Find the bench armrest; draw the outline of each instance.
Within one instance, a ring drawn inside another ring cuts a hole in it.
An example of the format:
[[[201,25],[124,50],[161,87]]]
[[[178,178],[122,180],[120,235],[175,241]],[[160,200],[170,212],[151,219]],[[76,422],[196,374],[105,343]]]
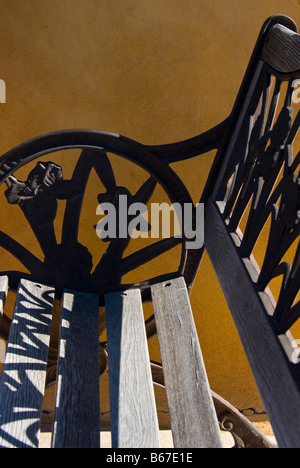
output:
[[[231,117],[229,117],[211,129],[195,137],[179,142],[170,144],[151,146],[144,146],[146,150],[165,162],[170,163],[188,159],[208,152],[221,146],[225,135],[231,123]]]

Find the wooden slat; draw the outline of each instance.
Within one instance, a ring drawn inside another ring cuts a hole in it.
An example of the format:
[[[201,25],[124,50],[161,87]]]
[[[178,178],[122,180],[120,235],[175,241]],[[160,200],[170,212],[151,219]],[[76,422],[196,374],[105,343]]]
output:
[[[129,290],[125,292],[110,293],[105,295],[108,346],[108,357],[111,415],[112,447],[129,448],[150,448],[159,447],[159,431],[149,357],[140,290]]]
[[[3,317],[4,307],[7,295],[8,289],[8,277],[6,276],[1,276],[0,279],[0,334],[1,338],[3,335],[3,330],[7,327],[3,326]],[[1,365],[4,361],[5,353],[6,352],[5,341],[1,339],[0,340],[0,363]]]
[[[100,423],[99,358],[99,300],[97,295],[79,292],[65,291],[63,297],[59,352],[59,359],[57,383],[55,417],[52,441],[52,448],[98,448],[100,444]]]
[[[203,448],[222,447],[219,428],[199,343],[184,278],[180,277],[167,282],[159,283],[151,287],[154,311],[164,373],[166,390],[171,422],[174,445],[175,447],[188,448],[196,447]]]
[[[273,68],[278,71],[284,73],[292,73],[300,70],[300,35],[280,24],[275,24],[270,30],[264,47],[262,51],[261,58]]]
[[[8,289],[8,277],[6,276],[0,276],[0,321],[4,311],[4,307],[7,295]]]
[[[10,325],[9,320],[6,315],[2,315],[4,314],[4,306],[5,304],[8,291],[8,277],[6,276],[0,276],[0,336],[1,338],[5,338],[7,339],[8,334]],[[0,363],[3,363],[5,352],[5,343],[4,341],[0,339]]]
[[[30,282],[26,280],[21,280],[17,296],[7,349],[5,361],[0,384],[0,447],[6,447],[29,448],[38,446],[38,439],[46,375],[47,361],[54,292],[52,287]]]
[[[243,345],[278,443],[280,447],[300,447],[300,433],[299,429],[300,413],[300,394],[298,386],[294,379],[285,355],[277,337],[270,325],[269,319],[242,260],[238,255],[235,245],[224,224],[217,208],[212,201],[208,201],[205,220],[205,245],[217,275]]]

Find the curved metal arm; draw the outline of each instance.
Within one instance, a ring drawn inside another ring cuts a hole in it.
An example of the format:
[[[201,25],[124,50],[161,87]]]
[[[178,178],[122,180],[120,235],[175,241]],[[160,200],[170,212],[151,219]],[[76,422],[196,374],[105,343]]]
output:
[[[144,148],[149,152],[165,162],[170,163],[185,160],[208,152],[214,149],[218,149],[222,144],[225,135],[231,123],[231,119],[229,116],[227,119],[211,129],[195,137],[179,142],[171,144],[151,146],[145,146]]]

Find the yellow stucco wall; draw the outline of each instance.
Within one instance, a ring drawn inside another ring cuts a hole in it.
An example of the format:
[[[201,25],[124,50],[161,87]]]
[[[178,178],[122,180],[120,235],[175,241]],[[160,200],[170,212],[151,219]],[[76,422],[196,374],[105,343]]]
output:
[[[0,78],[5,80],[7,89],[6,104],[0,104],[0,153],[38,134],[65,128],[89,128],[118,133],[146,144],[163,144],[182,140],[197,135],[222,121],[230,112],[258,34],[265,19],[272,14],[281,13],[287,14],[300,24],[300,2],[296,0],[0,0]],[[200,339],[212,388],[240,408],[254,407],[259,413],[263,409],[224,300],[209,261],[205,258],[191,296]],[[174,166],[190,190],[195,202],[199,199],[213,156],[211,153],[200,160],[190,160]],[[124,178],[124,172],[134,185],[139,186],[139,172],[127,171],[123,163],[117,163],[116,173]],[[18,222],[18,215],[6,216],[6,205],[1,202],[1,221],[7,229],[16,230],[12,222]],[[151,358],[160,360],[155,339],[151,348]],[[28,245],[30,241],[25,232],[17,230],[16,235]],[[91,217],[95,215],[92,203],[90,207]],[[13,258],[3,256],[5,260],[13,263]]]

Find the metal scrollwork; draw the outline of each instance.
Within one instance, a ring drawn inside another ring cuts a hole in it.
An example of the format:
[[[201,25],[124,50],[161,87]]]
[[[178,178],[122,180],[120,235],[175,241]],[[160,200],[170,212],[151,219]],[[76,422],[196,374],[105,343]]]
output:
[[[277,448],[277,444],[271,439],[263,434],[241,411],[237,409],[228,401],[212,390],[212,397],[219,424],[220,430],[231,434],[234,444],[232,448]],[[154,384],[162,388],[165,388],[163,369],[161,365],[155,362],[151,362],[152,376]]]
[[[80,192],[72,182],[63,180],[63,173],[61,167],[51,162],[39,162],[36,166],[30,173],[26,181],[20,181],[11,174],[5,181],[8,188],[5,193],[7,200],[10,204],[18,204],[22,209],[26,217],[34,223],[41,226],[52,222],[55,218],[57,211],[57,199],[68,200],[80,195]]]
[[[224,201],[223,215],[231,232],[236,232],[244,218],[241,241],[238,247],[241,257],[249,258],[269,220],[269,231],[260,273],[255,285],[258,292],[263,292],[274,278],[282,276],[281,289],[272,321],[278,334],[285,333],[300,316],[300,307],[297,298],[300,285],[300,247],[298,241],[300,230],[300,181],[299,174],[300,152],[295,157],[293,153],[295,139],[300,125],[300,111],[294,118],[294,110],[292,106],[293,82],[289,82],[285,94],[283,106],[279,112],[276,111],[280,101],[280,92],[283,87],[281,79],[272,77],[267,70],[262,70],[263,76],[248,113],[245,118],[241,130],[239,144],[234,147],[222,184],[227,188],[219,193],[219,199]],[[243,146],[242,151],[246,155],[243,159],[236,157],[241,149],[241,140]],[[289,251],[289,259],[285,258]],[[272,91],[272,84],[275,81]]]
[[[184,247],[183,239],[172,237],[156,241],[129,255],[124,255],[132,236],[120,236],[118,223],[115,237],[101,238],[107,246],[105,252],[96,265],[88,246],[81,243],[78,238],[78,234],[83,201],[92,169],[99,178],[99,191],[95,198],[95,214],[97,206],[108,202],[116,208],[116,221],[119,222],[119,196],[126,196],[127,204],[129,208],[136,203],[147,205],[157,185],[161,184],[170,200],[182,204],[191,201],[189,194],[182,183],[168,165],[149,153],[138,144],[115,135],[98,132],[80,131],[64,131],[46,135],[28,142],[3,156],[0,162],[0,183],[4,181],[7,187],[5,194],[8,203],[19,206],[31,228],[44,254],[42,261],[7,234],[0,232],[0,246],[7,250],[20,260],[28,271],[26,275],[55,286],[58,295],[65,287],[98,293],[101,300],[105,292],[131,286],[122,284],[122,278],[128,273],[180,244],[182,245],[181,256],[178,260],[179,271],[170,271],[170,276],[187,275],[187,285],[196,273],[197,265],[193,258],[195,254]],[[148,172],[149,176],[136,192],[132,194],[129,188],[117,184],[108,153],[123,157],[141,166]],[[64,176],[62,167],[52,161],[38,161],[25,180],[19,180],[15,175],[15,171],[29,162],[46,154],[66,149],[82,149],[71,177],[68,181]],[[55,224],[59,200],[66,200],[66,205],[61,230],[61,242],[58,242]],[[150,284],[157,279],[151,278],[137,285],[142,289],[144,298],[149,298]],[[23,272],[2,272],[9,275],[11,285],[16,285]],[[145,221],[142,226],[135,227],[146,232],[151,230],[150,224]],[[125,229],[127,230],[133,217],[129,215]]]

